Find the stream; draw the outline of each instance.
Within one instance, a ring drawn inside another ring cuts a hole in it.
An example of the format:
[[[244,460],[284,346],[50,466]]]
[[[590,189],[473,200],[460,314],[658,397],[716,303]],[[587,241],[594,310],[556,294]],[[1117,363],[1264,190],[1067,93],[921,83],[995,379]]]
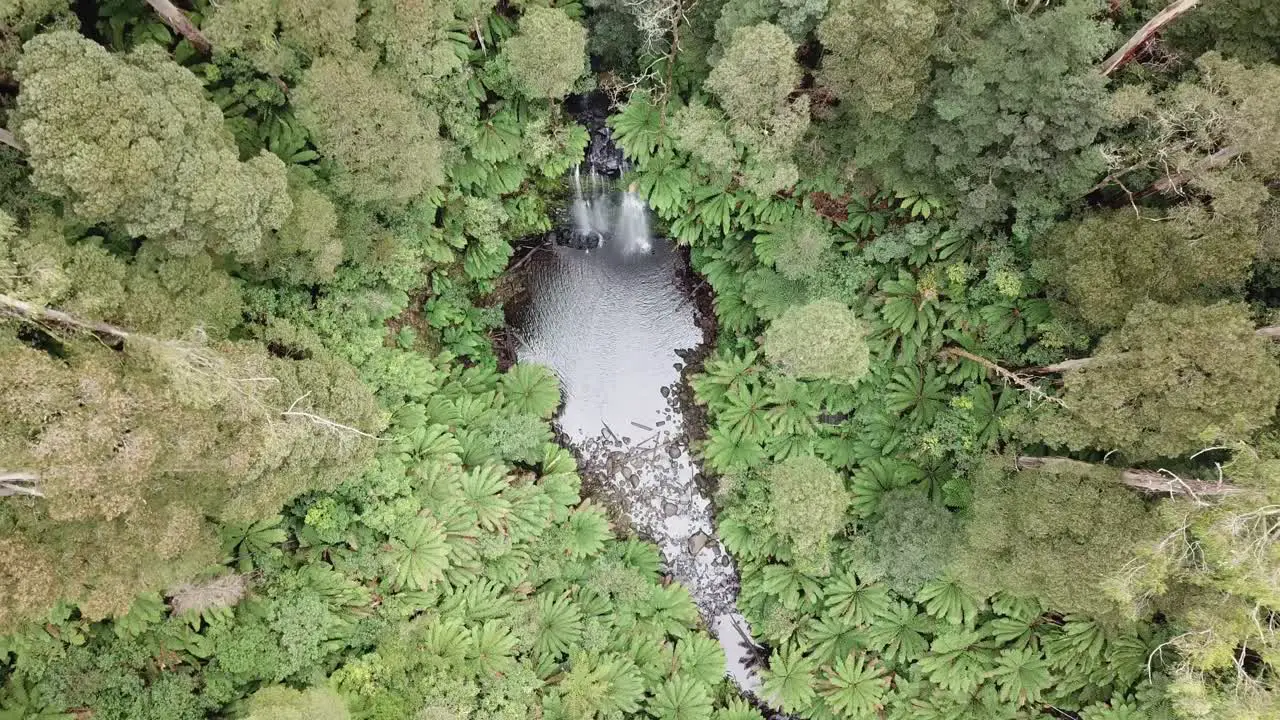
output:
[[[658,545],[664,561],[664,572],[687,587],[707,626],[725,648],[729,674],[743,691],[758,692],[759,680],[749,662],[753,648],[747,623],[735,610],[739,579],[731,558],[715,537],[713,509],[697,465],[689,451],[690,428],[681,409],[689,396],[681,372],[707,340],[699,321],[708,322],[695,302],[685,256],[667,239],[653,236],[648,210],[637,195],[620,187],[616,177],[625,166],[602,128],[595,129],[587,163],[568,177],[572,197],[556,228],[522,265],[519,281],[527,292],[507,307],[508,326],[518,360],[551,367],[561,384],[565,404],[557,418],[559,433],[579,456],[585,494],[608,507],[620,533],[631,532]]]

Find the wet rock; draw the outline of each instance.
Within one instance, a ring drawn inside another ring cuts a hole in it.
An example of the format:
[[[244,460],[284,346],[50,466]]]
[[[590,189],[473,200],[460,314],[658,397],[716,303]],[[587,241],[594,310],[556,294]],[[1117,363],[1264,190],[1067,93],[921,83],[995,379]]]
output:
[[[668,456],[672,459],[678,459],[681,453],[679,447],[675,445],[670,445],[667,449]]]
[[[673,368],[678,371],[682,371],[684,367],[683,363],[673,363]]]
[[[698,532],[689,537],[687,546],[688,550],[691,555],[696,555],[700,552],[707,546],[711,539],[708,535],[702,532]]]
[[[663,397],[668,397],[671,393],[671,389],[666,386],[660,387],[660,392]]]
[[[628,484],[633,488],[638,488],[640,480],[639,476],[635,472],[630,472],[625,475],[625,479]]]
[[[663,421],[657,421],[656,423],[656,427],[662,427],[666,425],[666,420],[661,420]]]
[[[678,507],[673,503],[667,502],[663,504],[663,511],[665,516],[670,517],[677,515],[679,511]]]

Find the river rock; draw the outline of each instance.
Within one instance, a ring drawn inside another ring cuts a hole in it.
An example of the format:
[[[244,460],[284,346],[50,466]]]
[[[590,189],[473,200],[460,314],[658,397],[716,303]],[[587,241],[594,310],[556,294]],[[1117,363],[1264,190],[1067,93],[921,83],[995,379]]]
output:
[[[676,445],[668,445],[667,451],[668,455],[671,459],[678,459],[680,456],[680,448]]]
[[[665,516],[670,517],[674,516],[678,514],[679,510],[678,506],[671,502],[667,502],[663,504],[663,511]]]
[[[661,394],[664,398],[669,396],[671,392],[671,388],[664,386],[659,389]]]
[[[687,546],[688,550],[691,555],[696,555],[704,549],[709,543],[711,538],[703,532],[699,531],[690,536]]]

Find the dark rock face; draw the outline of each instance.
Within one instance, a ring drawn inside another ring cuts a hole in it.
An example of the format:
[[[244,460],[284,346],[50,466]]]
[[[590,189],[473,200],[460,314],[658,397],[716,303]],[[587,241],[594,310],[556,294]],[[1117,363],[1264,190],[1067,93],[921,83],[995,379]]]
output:
[[[614,145],[611,133],[605,122],[610,110],[610,101],[604,93],[595,92],[584,95],[570,96],[565,105],[569,112],[577,121],[588,129],[590,138],[584,160],[585,170],[591,170],[603,176],[614,178],[620,177],[629,167],[621,150]]]
[[[605,234],[597,231],[589,230],[581,230],[573,228],[561,228],[549,231],[546,235],[546,239],[549,243],[580,250],[590,250],[597,249],[608,240]]]
[[[591,129],[591,139],[587,151],[587,165],[597,173],[609,177],[620,177],[628,168],[623,152],[613,143],[610,129],[603,126],[597,129]]]

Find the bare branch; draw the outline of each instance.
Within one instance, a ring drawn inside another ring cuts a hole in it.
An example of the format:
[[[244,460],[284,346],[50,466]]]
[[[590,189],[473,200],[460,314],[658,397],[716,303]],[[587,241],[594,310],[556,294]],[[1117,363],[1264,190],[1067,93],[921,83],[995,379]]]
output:
[[[1198,6],[1200,0],[1175,0],[1171,4],[1152,18],[1145,24],[1123,45],[1102,63],[1099,70],[1102,75],[1108,76],[1128,62],[1144,44],[1160,31],[1163,27],[1182,15]]]
[[[992,361],[955,346],[950,346],[941,351],[944,356],[958,357],[977,363],[1007,381],[1030,393],[1034,398],[1054,403],[1064,408],[1068,407],[1061,399],[1050,396],[1037,386],[1029,379],[1019,374],[1004,368]]]
[[[339,435],[351,434],[376,440],[377,436],[365,432],[358,429],[309,412],[300,411],[295,409],[301,401],[311,394],[307,393],[294,401],[289,408],[280,414],[285,417],[295,417],[305,419],[334,432]]]
[[[169,0],[146,0],[166,24],[185,38],[202,53],[207,54],[211,53],[211,43],[187,17]]]

